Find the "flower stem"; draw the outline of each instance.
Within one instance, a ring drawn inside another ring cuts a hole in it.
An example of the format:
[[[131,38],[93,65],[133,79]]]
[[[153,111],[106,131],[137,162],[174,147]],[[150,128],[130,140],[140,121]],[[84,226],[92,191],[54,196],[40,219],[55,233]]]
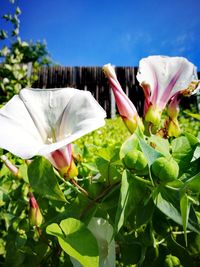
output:
[[[86,196],[89,198],[90,198],[90,197],[87,191],[80,186],[78,184],[75,179],[72,179],[70,180],[73,185]]]
[[[112,185],[110,185],[103,190],[95,199],[92,199],[92,200],[83,210],[80,215],[80,220],[85,214],[86,213],[97,203],[100,202],[103,198],[107,196],[107,192],[109,195],[112,191],[112,189],[117,188],[115,187],[121,183],[118,182]]]
[[[137,180],[150,186],[152,186],[152,182],[149,181],[143,178],[139,177],[135,175],[134,174],[134,178]]]

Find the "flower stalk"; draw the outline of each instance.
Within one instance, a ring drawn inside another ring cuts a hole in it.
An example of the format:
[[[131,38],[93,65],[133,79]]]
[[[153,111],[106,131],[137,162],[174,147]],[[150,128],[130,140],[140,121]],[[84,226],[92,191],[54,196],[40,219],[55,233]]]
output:
[[[21,178],[21,176],[19,170],[7,157],[8,156],[3,155],[0,157],[2,161],[3,161],[6,166],[15,177]]]

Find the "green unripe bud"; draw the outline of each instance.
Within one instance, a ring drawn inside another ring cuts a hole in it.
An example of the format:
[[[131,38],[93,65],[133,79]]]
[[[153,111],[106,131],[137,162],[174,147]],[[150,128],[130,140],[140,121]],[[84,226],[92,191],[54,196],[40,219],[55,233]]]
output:
[[[168,130],[168,134],[171,138],[171,136],[177,137],[181,134],[181,130],[177,119],[174,119],[169,121]]]
[[[165,259],[164,267],[180,267],[182,266],[179,259],[177,257],[170,254],[171,255],[167,255]]]
[[[161,112],[157,109],[152,106],[150,106],[145,116],[145,121],[150,122],[155,125],[158,125],[160,123],[161,119]]]
[[[152,171],[153,175],[161,180],[161,181],[166,182],[172,181],[176,179],[177,179],[179,172],[179,167],[176,161],[171,158],[159,157],[161,158],[156,159],[152,165]]]
[[[129,169],[139,171],[143,170],[147,165],[147,161],[144,155],[141,151],[137,150],[133,150],[135,151],[129,151],[125,156],[123,160],[125,166]]]

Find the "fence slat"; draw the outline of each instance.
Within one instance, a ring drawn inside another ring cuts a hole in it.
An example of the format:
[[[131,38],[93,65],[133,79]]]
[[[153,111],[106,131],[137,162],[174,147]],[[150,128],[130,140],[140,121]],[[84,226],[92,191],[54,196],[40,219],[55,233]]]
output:
[[[38,80],[34,83],[33,87],[38,88],[49,88],[72,87],[77,88],[82,90],[86,90],[90,91],[102,107],[106,110],[108,117],[112,116],[111,115],[111,95],[110,90],[107,79],[104,74],[101,67],[72,67],[55,66],[51,67],[43,67],[39,69],[38,76]],[[144,98],[143,91],[140,87],[136,78],[136,76],[138,69],[137,67],[116,67],[116,73],[119,81],[122,87],[125,92],[129,97],[136,107],[140,115],[142,115],[143,109]],[[188,103],[191,102],[197,105],[197,99],[193,97],[189,102],[188,99],[182,101],[182,103],[188,107]],[[112,104],[112,110],[114,110],[113,107],[113,101]],[[200,79],[200,71],[198,75]]]

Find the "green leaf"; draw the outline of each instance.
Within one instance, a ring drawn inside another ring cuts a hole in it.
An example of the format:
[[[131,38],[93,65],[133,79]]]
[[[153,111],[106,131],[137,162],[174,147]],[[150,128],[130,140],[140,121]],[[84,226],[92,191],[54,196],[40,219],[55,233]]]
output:
[[[21,164],[19,167],[19,172],[21,175],[23,179],[26,183],[29,183],[28,174],[27,175],[28,168],[27,164]]]
[[[84,267],[98,267],[99,265],[98,247],[97,242],[95,238],[92,234],[81,221],[73,218],[69,218],[61,221],[60,225],[54,223],[50,225],[46,228],[46,232],[49,234],[57,237],[60,245],[63,250],[72,257],[79,261]]]
[[[200,193],[200,172],[198,173],[194,176],[190,178],[190,179],[185,182],[185,186],[187,187],[194,192],[199,193]]]
[[[196,119],[200,120],[200,114],[196,114],[184,111],[186,112],[183,112],[190,116]]]
[[[138,148],[138,144],[139,144],[137,135],[135,134],[131,135],[122,145],[120,151],[120,159],[122,159],[129,151],[134,150]]]
[[[17,7],[15,12],[16,12],[17,15],[20,15],[21,13],[21,11],[19,7]]]
[[[115,230],[118,231],[120,230],[122,226],[126,221],[129,216],[132,212],[136,214],[138,211],[138,207],[139,209],[144,208],[143,205],[144,207],[143,199],[145,203],[145,198],[146,190],[145,186],[146,185],[141,182],[136,180],[133,175],[131,175],[126,169],[123,173],[122,178],[121,185],[119,203],[118,201],[118,206],[115,219]]]
[[[187,137],[183,136],[177,138],[172,141],[172,155],[177,162],[178,162],[180,169],[180,170],[182,173],[188,170],[188,166],[189,166],[191,159],[192,161],[194,151],[196,147],[191,145],[191,144]]]
[[[155,146],[155,150],[159,152],[165,156],[168,157],[170,156],[169,150],[170,150],[169,142],[168,140],[163,138],[159,136],[153,135],[152,134],[148,140],[148,142],[153,143]]]
[[[149,167],[151,166],[154,161],[158,158],[163,156],[163,154],[161,154],[161,153],[157,151],[148,144],[140,137],[138,135],[139,140],[139,144],[141,149],[145,156],[148,162]]]
[[[62,201],[66,201],[64,195],[60,189],[59,185],[57,181],[56,177],[51,164],[45,159],[41,157],[38,157],[29,165],[28,170],[28,175],[30,184],[34,191],[46,198],[54,200]]]
[[[126,212],[126,208],[128,201],[130,192],[129,189],[129,185],[128,172],[126,171],[124,171],[122,177],[121,188],[120,193],[120,197],[118,205],[118,207],[115,220],[115,227],[118,232],[124,223],[125,219],[127,216]]]
[[[104,157],[98,157],[96,160],[96,164],[98,169],[100,173],[102,178],[100,180],[104,181],[108,180],[109,174],[109,164],[110,164],[108,160],[103,158]]]
[[[113,238],[113,229],[112,225],[107,222],[109,221],[102,219],[104,218],[99,218],[93,217],[90,221],[88,225],[88,228],[96,238],[99,250],[99,267],[111,267],[115,266],[115,242]]]
[[[196,159],[200,159],[200,146],[196,146],[198,147],[195,149],[192,161]]]
[[[180,203],[179,197],[176,191],[167,189],[168,188],[157,188],[153,193],[153,199],[154,203],[160,211],[177,223],[180,225],[184,225],[182,223],[182,217],[180,211],[180,206],[179,201]],[[189,229],[198,233],[200,232],[199,226],[197,222],[197,219],[192,209],[191,208],[188,220],[188,229]]]
[[[98,170],[96,164],[94,162],[84,163],[83,161],[82,166],[84,166],[88,169],[94,173],[98,173]]]
[[[180,200],[180,208],[182,219],[183,228],[184,232],[184,236],[186,245],[187,247],[187,227],[189,215],[190,209],[190,203],[189,201],[186,193],[183,193]]]
[[[155,190],[153,196],[154,203],[159,209],[162,212],[176,222],[181,225],[182,225],[182,220],[179,211],[175,208],[173,204],[164,198],[161,192],[158,191],[160,190]]]
[[[107,151],[103,149],[101,152],[101,157],[100,155],[97,159],[96,157],[96,165],[101,175],[101,177],[99,180],[99,181],[111,183],[114,180],[121,178],[121,175],[119,171],[118,170],[118,165],[121,165],[121,163],[119,160],[119,149],[109,150],[107,150]]]
[[[190,143],[191,146],[195,146],[199,144],[200,144],[200,140],[195,136],[190,133],[186,132],[185,135]]]

